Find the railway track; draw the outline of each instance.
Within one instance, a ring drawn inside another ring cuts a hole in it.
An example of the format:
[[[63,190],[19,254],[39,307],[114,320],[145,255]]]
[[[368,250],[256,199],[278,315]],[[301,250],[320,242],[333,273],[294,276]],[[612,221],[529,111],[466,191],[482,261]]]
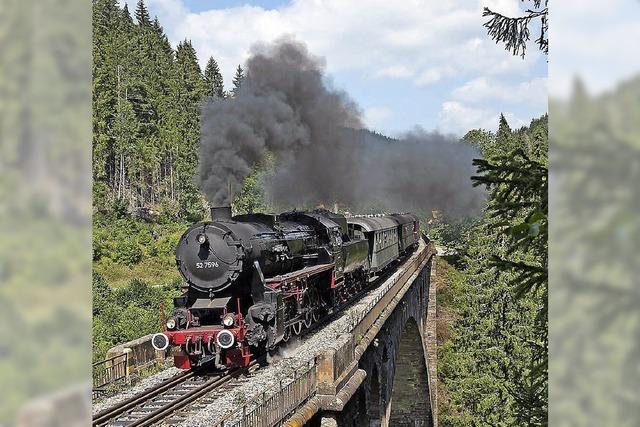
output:
[[[233,370],[224,374],[217,373],[211,374],[191,370],[173,377],[155,386],[112,407],[98,413],[93,418],[92,423],[93,427],[143,427],[157,425],[178,411],[184,411],[187,406],[193,404],[224,385],[241,376],[256,371],[260,365],[259,361],[254,361],[249,366]]]

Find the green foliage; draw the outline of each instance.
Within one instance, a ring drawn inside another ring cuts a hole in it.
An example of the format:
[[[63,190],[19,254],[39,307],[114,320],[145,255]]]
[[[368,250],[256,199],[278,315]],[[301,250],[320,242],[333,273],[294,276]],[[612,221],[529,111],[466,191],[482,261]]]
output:
[[[477,146],[483,154],[483,156],[487,157],[487,154],[495,144],[496,137],[494,133],[483,129],[474,129],[467,132],[462,139],[463,141],[471,143]]]
[[[224,94],[223,79],[218,65],[214,58],[210,57],[205,68],[204,77],[206,85],[206,96],[220,98],[220,99],[224,98]]]
[[[160,286],[151,286],[140,280],[133,280],[127,285],[117,289],[109,288],[100,274],[94,272],[93,283],[93,357],[94,361],[102,360],[105,356],[108,349],[116,345],[157,331],[161,329],[162,308],[167,315],[172,307],[172,299],[180,294],[179,287],[179,281]]]
[[[262,160],[254,168],[252,173],[245,178],[241,191],[235,198],[233,205],[234,212],[237,214],[252,213],[266,213],[274,211],[274,207],[267,201],[267,197],[264,191],[264,180],[268,178],[273,173],[275,166],[275,157],[270,153],[266,153]]]
[[[241,86],[245,76],[243,68],[239,65],[238,65],[233,81],[233,87],[232,92],[234,96],[236,95]]]
[[[190,41],[183,41],[173,50],[157,18],[152,21],[143,0],[138,1],[135,13],[135,24],[126,8],[120,9],[115,0],[96,0],[93,5],[93,153],[94,211],[107,212],[116,204],[131,212],[139,207],[152,207],[156,210],[174,211],[173,216],[179,218],[194,218],[202,208],[202,199],[192,179],[196,171],[199,131],[199,105],[212,89],[219,93],[222,87],[221,77],[214,59],[210,60],[211,68],[207,77],[202,75],[193,46]]]
[[[181,235],[188,226],[189,222],[181,222],[151,223],[135,219],[130,216],[119,217],[113,214],[99,214],[94,215],[93,234],[93,251],[94,271],[100,274],[109,286],[120,287],[128,283],[135,278],[154,284],[162,283],[174,280],[179,277],[175,267],[175,248]]]
[[[439,376],[444,388],[440,421],[442,426],[483,425],[547,425],[547,354],[548,350],[546,304],[547,294],[547,116],[533,121],[528,128],[512,131],[503,116],[496,137],[481,130],[471,132],[464,137],[477,143],[486,157],[475,161],[480,175],[474,178],[476,185],[486,185],[489,190],[488,206],[482,221],[460,226],[452,225],[439,232],[442,237],[454,242],[459,241],[459,235],[469,236],[464,248],[463,270],[468,284],[453,288],[447,298],[439,299],[442,309],[453,311],[451,333],[442,344],[439,354]]]
[[[445,247],[448,252],[452,252],[458,263],[467,255],[468,249],[468,245],[470,238],[470,233],[474,225],[478,224],[479,220],[474,218],[454,218],[442,217],[435,221],[429,232],[429,236],[436,241],[438,245]]]

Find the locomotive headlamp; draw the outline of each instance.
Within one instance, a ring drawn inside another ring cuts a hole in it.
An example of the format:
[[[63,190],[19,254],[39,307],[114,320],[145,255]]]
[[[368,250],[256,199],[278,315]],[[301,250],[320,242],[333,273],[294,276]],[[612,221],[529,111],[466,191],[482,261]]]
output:
[[[234,315],[233,313],[228,313],[223,317],[222,322],[225,327],[230,327],[234,324],[235,320]]]
[[[157,333],[155,334],[154,334],[151,341],[152,345],[155,350],[162,351],[166,349],[169,345],[169,339],[165,334],[161,333]]]
[[[218,333],[218,334],[216,338],[216,341],[219,346],[224,349],[227,349],[233,346],[235,339],[234,335],[229,331],[227,330],[223,330]]]
[[[207,240],[207,238],[205,234],[203,233],[199,233],[196,238],[199,244],[204,244]]]
[[[176,319],[172,317],[166,321],[166,325],[167,329],[171,330],[175,328],[176,326]]]

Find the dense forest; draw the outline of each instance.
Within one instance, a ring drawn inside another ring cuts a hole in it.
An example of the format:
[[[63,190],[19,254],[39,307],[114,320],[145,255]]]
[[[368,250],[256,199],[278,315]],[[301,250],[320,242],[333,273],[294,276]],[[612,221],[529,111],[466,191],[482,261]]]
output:
[[[201,103],[208,98],[220,103],[233,96],[243,82],[243,68],[238,65],[232,91],[225,91],[220,70],[214,58],[209,58],[204,71],[200,69],[193,45],[185,39],[173,49],[157,19],[152,19],[143,1],[139,1],[132,17],[126,6],[120,9],[115,0],[95,0],[93,10],[93,161],[94,195],[93,238],[94,359],[102,358],[109,347],[160,328],[160,306],[170,307],[170,298],[178,292],[180,280],[174,267],[173,251],[178,238],[189,223],[204,218],[206,203],[194,182],[198,164],[199,112]],[[453,255],[440,263],[438,319],[440,399],[440,421],[443,426],[491,425],[545,425],[547,407],[547,179],[548,119],[544,116],[515,131],[502,116],[496,133],[478,129],[469,131],[462,140],[477,146],[483,157],[475,161],[477,173],[472,182],[487,188],[489,197],[482,217],[457,219],[442,218],[430,232],[440,245],[447,246]],[[268,152],[234,197],[234,212],[263,211],[275,209],[264,196],[263,180],[274,168],[274,159]],[[369,134],[382,140],[387,137]]]
[[[222,99],[234,94],[225,92],[221,72],[214,58],[209,58],[204,73],[200,68],[195,51],[190,41],[182,41],[173,50],[158,20],[150,17],[149,12],[142,0],[138,2],[133,19],[126,5],[121,9],[115,0],[95,0],[93,7],[93,154],[94,210],[98,212],[108,211],[120,204],[131,211],[141,207],[175,218],[197,216],[200,196],[194,182],[194,173],[196,169],[199,132],[199,111],[201,102],[206,98]],[[238,65],[234,90],[241,84],[243,72]]]
[[[450,266],[443,259],[438,292],[438,311],[440,424],[445,426],[494,425],[546,425],[548,400],[547,355],[548,347],[547,324],[547,183],[548,117],[544,116],[531,122],[529,127],[513,131],[502,116],[496,134],[480,130],[470,131],[465,137],[481,147],[483,159],[476,161],[479,173],[474,179],[477,184],[489,186],[489,199],[483,216],[472,220],[440,223],[433,232],[439,243],[455,249],[455,255],[449,256]]]

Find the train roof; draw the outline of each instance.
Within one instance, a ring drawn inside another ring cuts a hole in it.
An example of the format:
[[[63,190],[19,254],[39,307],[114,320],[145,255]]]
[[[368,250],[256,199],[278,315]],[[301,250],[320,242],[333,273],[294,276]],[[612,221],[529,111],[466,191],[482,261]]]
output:
[[[296,221],[307,222],[310,220],[314,221],[329,229],[342,228],[339,222],[340,216],[336,216],[335,218],[331,218],[322,211],[292,211],[290,212],[286,212],[279,215],[280,218],[292,221]]]
[[[394,218],[393,219],[397,221],[399,225],[403,225],[408,223],[412,223],[418,220],[417,216],[413,214],[409,213],[404,213],[402,214],[393,214],[389,215]]]
[[[374,216],[370,217],[353,217],[347,218],[347,223],[357,225],[363,228],[366,232],[384,230],[397,227],[398,223],[392,217],[388,216]]]

